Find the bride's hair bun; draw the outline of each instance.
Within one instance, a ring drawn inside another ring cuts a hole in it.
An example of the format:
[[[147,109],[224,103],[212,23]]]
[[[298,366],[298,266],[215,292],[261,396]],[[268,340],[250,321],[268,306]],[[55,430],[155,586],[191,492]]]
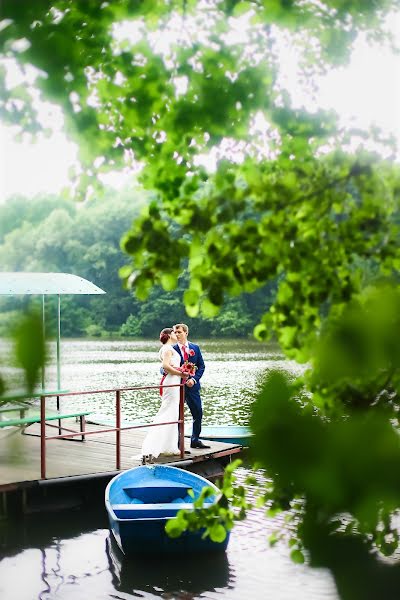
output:
[[[160,336],[159,338],[161,343],[164,344],[168,341],[173,330],[172,328],[165,328],[160,332]]]

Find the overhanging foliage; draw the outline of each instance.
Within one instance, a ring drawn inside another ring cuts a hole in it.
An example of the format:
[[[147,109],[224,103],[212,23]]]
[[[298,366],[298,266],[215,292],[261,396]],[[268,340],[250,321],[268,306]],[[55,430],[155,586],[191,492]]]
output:
[[[389,325],[388,336],[371,336],[382,348],[377,360],[373,357],[366,384],[362,370],[349,373],[326,370],[327,349],[339,352],[348,332],[357,336],[348,360],[355,366],[364,339],[358,326],[367,327],[362,309],[356,321],[346,311],[375,305],[363,296],[365,285],[383,279],[397,281],[399,266],[399,170],[392,140],[383,138],[377,131],[342,131],[334,115],[297,108],[280,81],[282,38],[299,49],[302,83],[337,64],[344,64],[360,31],[373,40],[384,40],[387,16],[400,6],[399,0],[350,0],[182,1],[126,0],[102,2],[95,0],[41,0],[36,2],[3,0],[0,42],[5,59],[38,68],[37,83],[46,97],[62,105],[70,133],[80,140],[83,169],[79,184],[84,195],[96,189],[98,169],[114,169],[137,160],[143,162],[141,181],[157,195],[124,238],[122,245],[133,261],[120,272],[125,282],[145,299],[155,282],[172,291],[185,268],[190,277],[184,300],[189,315],[216,315],[226,295],[255,290],[274,277],[279,283],[276,301],[255,332],[263,340],[274,330],[288,355],[315,365],[314,378],[293,385],[281,381],[263,389],[256,411],[257,457],[273,472],[274,487],[268,499],[286,509],[301,494],[304,501],[298,533],[312,564],[330,566],[344,599],[362,598],[378,589],[388,599],[398,587],[398,570],[382,567],[367,551],[365,542],[372,539],[386,554],[396,549],[398,540],[391,526],[392,513],[398,506],[398,479],[390,475],[398,463],[397,435],[392,429],[397,409],[398,365],[396,317],[372,323],[373,334]],[[42,127],[26,87],[10,88],[4,84],[0,110],[4,119],[34,133]],[[351,526],[342,538],[331,518],[348,509],[359,525],[355,536]],[[134,40],[121,33],[126,20],[136,32]],[[204,155],[217,157],[216,172],[209,168]],[[390,293],[388,311],[397,306],[396,289]],[[368,411],[376,404],[386,409],[370,417]],[[328,339],[328,347],[319,347],[316,341]],[[296,393],[300,393],[302,411],[298,410]],[[335,357],[334,368],[345,364]],[[376,310],[387,310],[380,300]],[[350,557],[356,573],[348,569]],[[379,401],[389,391],[388,402]],[[256,132],[260,119],[265,127]],[[369,439],[379,443],[368,448]]]

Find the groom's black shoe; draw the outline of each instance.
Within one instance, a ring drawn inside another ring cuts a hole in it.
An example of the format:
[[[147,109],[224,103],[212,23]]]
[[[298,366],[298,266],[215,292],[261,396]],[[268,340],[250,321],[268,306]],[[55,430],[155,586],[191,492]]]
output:
[[[210,448],[210,446],[205,444],[199,440],[199,441],[191,443],[191,448],[202,449],[206,449]]]

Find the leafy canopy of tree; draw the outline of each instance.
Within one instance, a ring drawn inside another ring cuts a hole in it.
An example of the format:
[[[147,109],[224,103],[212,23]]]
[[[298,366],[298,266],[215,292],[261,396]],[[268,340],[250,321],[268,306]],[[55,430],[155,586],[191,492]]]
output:
[[[379,3],[362,0],[289,1],[179,1],[163,2],[122,0],[113,2],[50,0],[38,2],[3,0],[0,44],[5,58],[39,69],[36,82],[44,95],[62,106],[70,133],[79,139],[84,170],[80,180],[82,189],[90,193],[98,184],[96,173],[100,169],[114,169],[133,160],[143,161],[142,181],[159,194],[125,237],[123,246],[134,261],[121,274],[142,300],[156,283],[168,291],[176,288],[180,273],[187,266],[190,277],[184,299],[189,315],[216,316],[226,293],[252,292],[280,274],[280,284],[276,302],[256,332],[263,339],[273,328],[286,352],[300,360],[308,359],[315,330],[320,326],[321,308],[346,301],[360,288],[365,261],[371,261],[387,274],[398,265],[396,232],[390,227],[399,189],[399,170],[370,150],[349,151],[350,133],[340,130],[333,115],[296,108],[279,80],[281,39],[285,37],[300,51],[303,79],[348,59],[352,42],[361,31],[374,40],[384,38],[384,25],[389,11],[399,7],[399,0],[389,0]],[[33,133],[42,127],[27,87],[4,88],[0,110],[3,118]],[[213,151],[220,157],[227,146],[244,154],[244,161],[219,160],[215,174],[208,173],[198,157]],[[257,135],[253,125],[258,114],[268,123],[267,136]],[[133,39],[121,34],[120,25],[129,22],[137,34]],[[240,28],[248,33],[238,41],[232,37]],[[378,140],[389,155],[391,151],[389,140]]]
[[[399,267],[398,222],[399,168],[392,162],[368,150],[349,151],[355,135],[368,137],[369,133],[340,131],[333,115],[296,109],[279,82],[280,35],[290,33],[290,43],[303,50],[303,74],[310,76],[315,71],[347,60],[353,39],[362,31],[374,39],[384,36],[382,27],[389,11],[399,6],[399,1],[385,1],[377,11],[375,2],[331,0],[317,5],[306,2],[142,2],[45,1],[37,2],[2,2],[4,24],[0,36],[4,57],[41,69],[36,80],[46,96],[63,105],[69,127],[81,143],[85,187],[98,168],[116,168],[129,156],[144,161],[142,180],[159,193],[123,240],[124,247],[134,260],[120,271],[141,299],[147,297],[155,283],[168,291],[173,290],[184,267],[189,275],[184,299],[190,317],[216,315],[226,293],[254,292],[271,279],[280,282],[274,303],[255,332],[261,339],[274,331],[288,354],[303,361],[310,358],[322,320],[332,307],[339,308],[363,287],[370,277],[391,276]],[[3,95],[2,116],[25,130],[41,126],[28,111],[33,106],[27,89],[5,89]],[[246,156],[242,163],[221,159],[212,175],[195,158],[222,146],[228,140]],[[252,127],[255,116],[261,114],[270,125],[265,147]],[[136,42],[118,37],[118,24],[128,21],[137,28]],[[229,36],[240,25],[248,32],[243,41],[233,43]],[[91,263],[100,264],[98,245],[91,248]],[[391,153],[390,141],[381,139],[379,150]],[[158,43],[161,33],[170,40],[165,51]],[[131,332],[137,330],[137,323],[130,321]]]
[[[299,107],[281,84],[279,58],[282,36],[300,50],[300,78],[311,83],[314,75],[348,60],[353,40],[362,32],[371,39],[383,40],[385,19],[400,1],[337,0],[195,1],[186,2],[41,0],[34,3],[3,0],[2,13],[7,21],[0,34],[3,52],[9,59],[40,69],[37,82],[45,95],[63,107],[71,134],[80,139],[83,170],[79,188],[90,193],[97,186],[96,169],[115,168],[135,159],[143,162],[142,181],[158,193],[122,242],[133,263],[122,268],[121,275],[143,300],[155,283],[173,291],[184,268],[190,274],[184,298],[189,316],[218,314],[226,293],[234,295],[259,289],[271,278],[279,282],[275,301],[255,332],[261,339],[275,331],[284,350],[299,361],[309,360],[314,370],[304,380],[293,383],[271,378],[262,390],[253,421],[257,442],[253,453],[273,477],[271,490],[264,493],[266,501],[285,509],[302,499],[295,558],[306,547],[312,564],[330,567],[343,598],[392,597],[398,591],[398,569],[383,565],[366,550],[371,541],[388,555],[397,545],[397,535],[390,518],[399,506],[397,434],[392,429],[397,410],[399,360],[395,311],[399,304],[397,287],[370,292],[364,288],[374,279],[396,277],[399,268],[398,219],[400,180],[392,142],[375,131],[343,131],[334,115]],[[27,88],[5,89],[1,109],[4,118],[34,132],[41,128]],[[122,39],[120,24],[129,19],[137,33],[135,40]],[[203,166],[205,153],[219,158],[215,173]],[[345,530],[333,520],[344,512],[350,514],[350,527]],[[231,526],[232,514],[223,506],[219,518]],[[248,33],[237,41],[232,36],[238,29]],[[264,133],[256,131],[259,118],[265,123]],[[389,317],[374,321],[375,312]]]

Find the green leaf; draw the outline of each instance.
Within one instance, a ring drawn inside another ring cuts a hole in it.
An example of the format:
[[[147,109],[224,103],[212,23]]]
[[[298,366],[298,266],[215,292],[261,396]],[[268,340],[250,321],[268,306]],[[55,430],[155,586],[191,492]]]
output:
[[[254,333],[255,338],[261,341],[263,341],[268,338],[268,333],[267,326],[263,324],[258,324],[254,329],[253,333]]]
[[[200,306],[198,304],[193,306],[187,305],[185,307],[186,312],[190,318],[196,318],[199,314],[200,310]]]
[[[187,306],[194,306],[198,304],[199,300],[200,297],[198,292],[193,289],[190,289],[185,291],[183,298],[186,307]]]
[[[24,368],[27,391],[32,392],[39,377],[46,358],[45,341],[43,334],[42,320],[41,315],[37,312],[32,311],[27,313],[21,318],[16,327],[13,335],[15,347],[15,355],[18,365]]]
[[[234,5],[233,15],[236,17],[239,17],[245,14],[249,11],[251,6],[249,2],[243,0],[238,2]]]
[[[165,530],[169,537],[174,538],[180,537],[186,529],[187,524],[186,520],[180,510],[176,517],[168,520],[165,526]]]
[[[220,524],[216,523],[210,527],[209,530],[210,539],[214,542],[222,543],[225,539],[227,535],[226,529]]]
[[[279,536],[275,532],[271,534],[268,539],[269,544],[272,548],[279,540]]]
[[[212,303],[208,298],[204,298],[201,302],[201,311],[203,315],[207,318],[211,318],[215,317],[219,314],[220,310],[220,306],[217,306]]]
[[[296,563],[299,564],[303,564],[305,561],[305,559],[303,554],[299,549],[295,549],[291,551],[290,556],[291,560]]]
[[[161,277],[160,281],[163,288],[167,291],[171,291],[177,288],[177,278],[175,275],[168,273],[164,273]]]
[[[293,326],[294,327],[283,327],[280,329],[279,338],[281,343],[284,347],[288,347],[292,346],[293,343],[297,332],[297,327]]]

